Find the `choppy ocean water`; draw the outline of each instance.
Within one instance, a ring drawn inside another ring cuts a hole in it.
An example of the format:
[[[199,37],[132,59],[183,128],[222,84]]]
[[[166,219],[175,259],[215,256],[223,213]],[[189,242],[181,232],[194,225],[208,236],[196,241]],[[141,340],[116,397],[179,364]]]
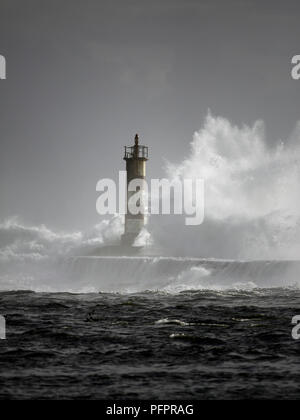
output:
[[[291,338],[291,318],[300,313],[300,290],[295,287],[253,288],[246,290],[239,289],[213,290],[185,290],[177,292],[161,291],[143,291],[131,293],[53,293],[21,291],[4,291],[0,293],[0,313],[7,318],[7,340],[0,340],[0,399],[208,399],[274,398],[279,399],[298,399],[300,394],[300,370],[299,365],[300,343]]]

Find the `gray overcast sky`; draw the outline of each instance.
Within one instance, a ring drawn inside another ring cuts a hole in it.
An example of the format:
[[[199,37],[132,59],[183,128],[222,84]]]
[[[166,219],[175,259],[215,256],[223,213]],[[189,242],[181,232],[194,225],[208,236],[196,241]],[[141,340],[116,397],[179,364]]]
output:
[[[291,80],[291,56],[300,53],[300,1],[223,0],[0,0],[0,51],[7,59],[8,80],[0,82],[0,219],[19,214],[26,222],[43,223],[64,229],[89,227],[100,219],[95,210],[97,179],[104,177],[115,177],[124,164],[122,160],[123,146],[131,143],[135,133],[139,132],[143,142],[151,148],[148,176],[161,176],[164,157],[177,162],[187,155],[193,132],[200,128],[208,108],[215,114],[223,116],[238,124],[251,124],[257,119],[263,119],[267,126],[267,138],[270,143],[288,137],[300,116],[300,82]]]

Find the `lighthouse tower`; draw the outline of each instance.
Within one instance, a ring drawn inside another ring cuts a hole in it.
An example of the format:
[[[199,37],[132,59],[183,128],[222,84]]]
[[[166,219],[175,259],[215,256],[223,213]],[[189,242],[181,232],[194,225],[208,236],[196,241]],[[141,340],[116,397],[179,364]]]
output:
[[[127,213],[125,217],[125,231],[122,237],[122,243],[125,245],[132,245],[144,226],[145,224],[145,215],[141,213],[137,214],[132,214],[129,209],[128,204],[130,197],[137,192],[128,191],[128,186],[130,182],[135,179],[145,179],[146,175],[146,163],[148,159],[148,147],[139,144],[139,137],[137,133],[135,137],[135,142],[134,146],[129,147],[125,146],[125,151],[124,160],[126,161],[127,183]]]

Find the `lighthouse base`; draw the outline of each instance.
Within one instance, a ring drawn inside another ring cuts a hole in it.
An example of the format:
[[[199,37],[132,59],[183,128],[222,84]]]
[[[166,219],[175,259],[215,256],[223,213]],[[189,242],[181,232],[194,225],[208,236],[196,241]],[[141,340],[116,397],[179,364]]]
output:
[[[114,245],[101,247],[97,249],[96,249],[90,254],[88,255],[93,256],[129,256],[138,256],[143,255],[143,247],[134,247],[122,244],[118,245]]]
[[[139,233],[136,233],[130,232],[122,235],[121,240],[121,244],[124,246],[133,246],[136,240],[139,235]]]

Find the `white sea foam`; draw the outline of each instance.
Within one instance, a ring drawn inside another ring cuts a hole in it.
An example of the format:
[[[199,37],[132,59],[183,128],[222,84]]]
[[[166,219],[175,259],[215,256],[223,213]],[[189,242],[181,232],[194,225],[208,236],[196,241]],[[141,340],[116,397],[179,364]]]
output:
[[[179,164],[166,163],[166,171],[169,179],[197,179],[201,178],[205,180],[205,222],[200,226],[189,230],[179,218],[169,218],[167,225],[158,218],[151,217],[150,221],[151,227],[150,231],[161,245],[180,255],[240,259],[298,259],[300,255],[300,137],[300,122],[286,141],[267,141],[263,121],[258,121],[251,126],[236,126],[226,119],[208,114],[202,128],[194,134],[189,155]]]

